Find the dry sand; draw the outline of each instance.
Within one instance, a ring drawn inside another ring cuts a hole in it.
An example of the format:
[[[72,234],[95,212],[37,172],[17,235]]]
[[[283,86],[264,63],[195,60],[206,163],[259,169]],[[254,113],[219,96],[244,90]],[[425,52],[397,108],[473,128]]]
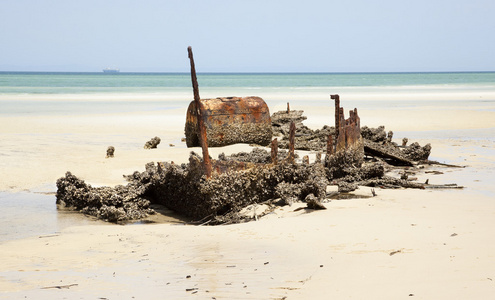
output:
[[[308,211],[300,204],[282,208],[252,223],[213,227],[170,224],[136,225],[90,225],[67,228],[55,234],[0,243],[0,298],[11,299],[183,299],[411,299],[490,299],[495,292],[495,188],[491,185],[495,166],[495,144],[492,136],[495,116],[493,102],[470,106],[456,102],[447,108],[435,108],[425,102],[409,108],[386,106],[386,112],[369,106],[359,110],[363,125],[386,125],[387,129],[398,131],[408,131],[421,138],[419,143],[432,142],[432,157],[446,162],[467,165],[465,169],[434,168],[445,174],[428,176],[430,183],[457,183],[468,187],[463,190],[377,190],[378,197],[327,202],[325,211]],[[189,152],[182,141],[185,109],[149,113],[133,113],[48,117],[0,117],[1,157],[0,191],[55,191],[54,182],[68,170],[95,185],[124,184],[122,175],[144,170],[144,164],[150,161],[186,162]],[[308,125],[332,124],[332,108],[327,106],[297,107],[297,102],[292,109],[304,109],[308,118]],[[249,149],[248,145],[211,149],[212,156]],[[155,135],[163,139],[157,150],[143,150],[143,144]],[[116,147],[115,158],[106,160],[105,152],[108,145]],[[433,128],[450,130],[433,132],[435,139],[428,139],[430,133],[420,133]],[[370,195],[369,188],[360,188],[359,194]],[[274,101],[276,111],[283,103]],[[466,132],[479,138],[466,138]]]

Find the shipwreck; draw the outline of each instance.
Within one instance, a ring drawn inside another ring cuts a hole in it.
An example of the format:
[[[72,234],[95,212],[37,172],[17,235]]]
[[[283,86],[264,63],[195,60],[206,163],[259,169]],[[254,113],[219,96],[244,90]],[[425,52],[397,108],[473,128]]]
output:
[[[57,204],[75,209],[87,214],[112,222],[125,222],[142,219],[156,212],[151,208],[151,204],[160,204],[181,214],[198,223],[216,224],[246,221],[252,219],[238,213],[245,207],[254,204],[289,205],[298,201],[305,201],[311,209],[325,209],[323,203],[336,195],[327,193],[327,185],[338,185],[338,193],[350,193],[359,186],[386,188],[461,188],[455,185],[436,186],[413,181],[405,175],[400,178],[386,176],[386,171],[393,167],[400,167],[412,174],[419,164],[433,164],[428,159],[431,149],[431,145],[421,146],[415,142],[407,147],[407,141],[400,146],[392,142],[392,132],[386,134],[383,126],[376,129],[361,126],[361,121],[357,109],[349,110],[349,117],[345,118],[339,95],[331,95],[335,108],[335,126],[325,126],[320,130],[312,130],[302,124],[305,118],[302,111],[291,110],[288,103],[286,111],[276,112],[270,116],[268,105],[259,97],[229,97],[210,99],[200,99],[192,50],[189,46],[188,53],[190,62],[194,101],[188,106],[185,127],[186,143],[188,147],[201,146],[202,155],[191,152],[188,163],[178,164],[171,162],[147,163],[145,171],[123,176],[130,182],[126,186],[106,187],[93,187],[69,172],[57,181]],[[227,156],[222,154],[216,160],[210,157],[208,147],[224,146],[234,143],[246,143],[269,147],[254,148],[250,153],[240,153]],[[312,162],[307,155],[298,159],[295,150],[307,150],[315,152],[315,158]]]

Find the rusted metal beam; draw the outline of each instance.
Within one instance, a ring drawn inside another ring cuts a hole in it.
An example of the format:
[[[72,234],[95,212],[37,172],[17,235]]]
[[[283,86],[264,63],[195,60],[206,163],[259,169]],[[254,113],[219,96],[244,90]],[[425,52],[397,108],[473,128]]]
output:
[[[333,136],[331,135],[329,135],[327,141],[327,146],[326,153],[327,157],[328,155],[332,155],[333,153]]]
[[[338,94],[334,94],[336,95],[330,95],[331,99],[335,100],[335,129],[336,141],[338,138],[340,125],[340,99]]]
[[[203,160],[206,178],[210,178],[212,173],[212,168],[208,150],[206,130],[203,119],[200,98],[199,93],[199,89],[196,74],[194,61],[193,54],[191,46],[188,46],[188,56],[190,60],[191,70],[191,77],[194,96],[194,100],[196,105],[196,112],[198,123],[199,140],[202,148]]]
[[[356,124],[357,131],[357,135],[360,136],[360,117],[359,117],[357,108],[354,108],[354,116]]]
[[[278,162],[278,141],[276,137],[271,143],[271,160],[274,165],[276,165]]]
[[[296,127],[294,122],[292,121],[290,125],[289,140],[289,152],[288,157],[289,163],[294,163],[295,157],[294,148],[295,150],[295,135]]]
[[[345,125],[346,123],[342,106],[337,110],[338,112],[338,126],[336,129],[336,141],[335,152],[337,152],[342,151],[346,149]]]

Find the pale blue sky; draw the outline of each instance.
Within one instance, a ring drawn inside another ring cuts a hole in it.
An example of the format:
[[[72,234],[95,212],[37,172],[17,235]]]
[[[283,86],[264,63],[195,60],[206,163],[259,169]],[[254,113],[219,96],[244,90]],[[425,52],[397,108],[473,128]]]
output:
[[[122,72],[188,72],[187,46],[192,45],[198,72],[389,72],[412,71],[495,71],[495,0],[416,0],[412,1],[392,0],[307,0],[301,1],[241,0],[133,0],[0,0],[0,71],[78,71],[99,72],[106,67],[119,67]]]

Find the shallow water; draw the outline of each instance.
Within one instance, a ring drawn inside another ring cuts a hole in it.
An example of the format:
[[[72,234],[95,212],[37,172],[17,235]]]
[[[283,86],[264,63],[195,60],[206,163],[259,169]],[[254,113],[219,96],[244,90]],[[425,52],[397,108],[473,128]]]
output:
[[[2,242],[34,236],[41,236],[54,234],[68,227],[73,226],[96,224],[102,224],[105,222],[96,221],[78,213],[65,210],[57,211],[55,200],[55,195],[50,194],[26,192],[16,193],[0,192],[0,229],[0,242]]]
[[[8,241],[37,236],[41,238],[59,233],[66,228],[76,226],[95,225],[122,226],[100,220],[69,209],[57,208],[55,195],[51,193],[25,192],[16,193],[0,192],[0,234],[0,243]],[[171,211],[161,206],[153,206],[157,214],[152,215],[144,220],[128,223],[128,225],[143,225],[153,223],[183,223],[187,220],[175,214]]]

